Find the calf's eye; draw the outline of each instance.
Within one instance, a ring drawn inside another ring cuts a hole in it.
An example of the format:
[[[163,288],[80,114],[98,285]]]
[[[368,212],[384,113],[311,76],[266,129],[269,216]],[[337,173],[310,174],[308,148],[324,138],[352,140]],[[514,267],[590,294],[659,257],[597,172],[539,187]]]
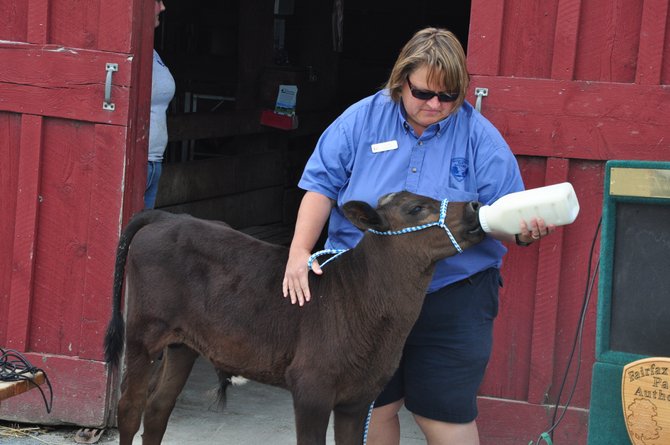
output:
[[[409,212],[411,216],[412,215],[417,215],[422,209],[422,207],[420,206],[416,206]]]

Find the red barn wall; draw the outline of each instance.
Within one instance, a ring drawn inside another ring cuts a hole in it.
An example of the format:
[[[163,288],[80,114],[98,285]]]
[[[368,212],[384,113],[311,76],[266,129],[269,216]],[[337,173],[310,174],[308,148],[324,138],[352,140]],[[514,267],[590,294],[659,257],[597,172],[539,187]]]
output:
[[[473,0],[468,47],[468,63],[472,78],[471,88],[488,87],[488,95],[482,99],[482,111],[501,131],[518,158],[527,188],[569,180],[575,188],[582,208],[577,221],[529,248],[511,246],[502,271],[506,282],[501,295],[501,308],[495,330],[494,351],[481,392],[479,422],[483,444],[512,444],[535,439],[551,425],[552,409],[564,378],[579,321],[588,279],[590,252],[602,210],[604,163],[611,159],[670,160],[670,136],[666,122],[670,122],[669,47],[668,2],[657,0],[559,0],[545,3],[525,0]],[[573,361],[560,402],[566,404],[578,367],[579,376],[568,414],[554,434],[556,443],[585,444],[592,367],[594,359],[596,285],[586,312],[581,354]],[[599,245],[596,238],[592,275],[596,268]]]

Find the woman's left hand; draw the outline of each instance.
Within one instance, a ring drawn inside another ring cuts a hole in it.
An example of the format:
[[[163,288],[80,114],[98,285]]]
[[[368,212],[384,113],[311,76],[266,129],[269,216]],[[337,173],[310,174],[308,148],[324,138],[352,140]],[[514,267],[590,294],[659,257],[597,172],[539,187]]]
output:
[[[542,218],[534,218],[530,220],[528,225],[523,219],[520,224],[521,232],[518,236],[519,241],[526,243],[531,243],[540,239],[554,232],[556,228],[554,224],[547,225]]]

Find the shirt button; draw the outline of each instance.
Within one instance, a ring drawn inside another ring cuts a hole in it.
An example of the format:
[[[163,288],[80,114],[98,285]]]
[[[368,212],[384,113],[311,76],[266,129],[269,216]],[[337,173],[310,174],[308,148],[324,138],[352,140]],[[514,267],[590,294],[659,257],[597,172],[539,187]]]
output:
[[[418,145],[421,146],[423,145],[423,141],[418,141]]]
[[[417,170],[416,168],[412,168],[411,170],[414,174],[415,172],[416,174]]]

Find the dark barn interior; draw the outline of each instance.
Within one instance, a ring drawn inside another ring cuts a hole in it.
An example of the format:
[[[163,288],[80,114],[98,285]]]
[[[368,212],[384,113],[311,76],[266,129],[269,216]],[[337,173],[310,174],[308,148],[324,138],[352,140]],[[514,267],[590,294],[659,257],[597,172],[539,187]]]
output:
[[[349,1],[277,0],[165,0],[166,7],[155,35],[155,47],[175,77],[177,90],[168,115],[169,142],[156,207],[209,219],[219,219],[273,242],[288,244],[302,192],[296,187],[302,169],[320,134],[332,120],[350,104],[376,91],[383,85],[401,47],[415,31],[426,26],[446,27],[458,35],[466,49],[471,2],[438,2],[419,0],[413,2],[366,0]],[[260,124],[261,110],[273,110],[280,84],[297,85],[297,128],[288,131]]]

